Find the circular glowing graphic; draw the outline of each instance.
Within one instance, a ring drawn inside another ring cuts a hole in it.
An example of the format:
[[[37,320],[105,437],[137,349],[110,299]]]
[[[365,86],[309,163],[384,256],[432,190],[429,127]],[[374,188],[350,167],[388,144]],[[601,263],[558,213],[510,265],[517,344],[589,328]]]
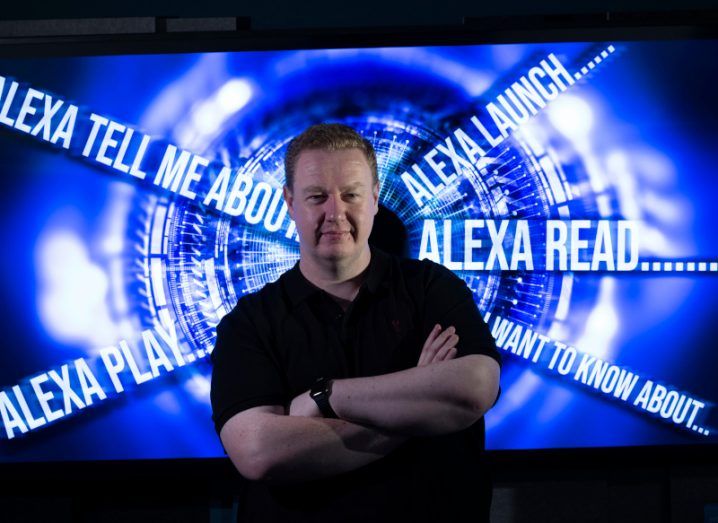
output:
[[[410,87],[396,79],[405,73],[401,52],[369,53],[359,57],[347,52],[320,59],[321,52],[287,53],[281,60],[285,64],[304,58],[305,66],[280,76],[275,91],[247,96],[251,83],[230,78],[202,103],[205,111],[212,107],[219,116],[198,118],[195,111],[176,123],[178,140],[185,136],[188,143],[177,145],[198,147],[204,157],[217,159],[222,165],[237,168],[247,177],[236,193],[234,217],[184,199],[150,194],[138,195],[138,205],[147,210],[147,225],[141,244],[145,250],[141,263],[147,270],[148,323],[164,309],[170,308],[194,357],[201,358],[213,349],[215,326],[243,294],[256,291],[293,266],[299,255],[297,236],[280,195],[284,179],[283,157],[288,142],[309,125],[323,121],[349,124],[373,143],[376,151],[380,181],[380,204],[397,216],[407,231],[409,256],[418,257],[426,220],[434,220],[445,249],[454,242],[457,253],[462,247],[465,220],[601,218],[595,192],[572,191],[572,187],[591,187],[589,176],[578,157],[565,169],[555,151],[572,147],[563,136],[561,113],[523,126],[499,145],[478,144],[489,152],[480,167],[466,163],[446,166],[447,183],[434,186],[435,194],[419,206],[401,177],[423,156],[486,103],[482,96],[470,96],[473,85],[462,85],[461,78],[474,83],[472,76],[451,78],[429,68],[420,74],[414,72]],[[481,312],[506,317],[543,332],[551,332],[569,339],[595,307],[599,289],[592,279],[575,279],[571,273],[493,269],[481,272],[459,268],[454,271],[466,281]],[[513,395],[527,398],[540,385],[527,376],[531,371],[508,364],[504,368],[502,383]],[[221,174],[217,168],[203,180],[205,193]],[[498,409],[488,425],[500,425],[502,417],[511,414]],[[218,98],[238,111],[218,110]],[[609,202],[602,210],[610,216],[616,206]],[[546,238],[538,237],[531,240],[540,245]],[[569,307],[572,311],[570,324],[566,319]],[[234,88],[240,95],[226,96]],[[233,96],[243,97],[232,106]],[[282,90],[289,85],[302,88]],[[354,68],[359,61],[364,69]]]

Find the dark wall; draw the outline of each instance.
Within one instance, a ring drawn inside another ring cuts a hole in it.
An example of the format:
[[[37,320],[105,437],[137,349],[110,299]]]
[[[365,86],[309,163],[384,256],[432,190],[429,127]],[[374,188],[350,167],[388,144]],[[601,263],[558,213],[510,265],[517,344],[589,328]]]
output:
[[[716,9],[716,0],[694,0],[659,2],[648,0],[586,0],[569,4],[556,0],[539,2],[534,0],[505,0],[492,2],[464,0],[365,0],[353,2],[330,0],[313,0],[309,1],[287,0],[236,1],[228,0],[195,1],[187,0],[130,0],[111,2],[100,2],[89,0],[77,0],[46,2],[40,7],[37,2],[20,2],[11,0],[2,2],[0,20],[93,18],[100,17],[140,17],[155,16],[178,17],[199,17],[250,16],[254,28],[391,26],[416,25],[448,25],[461,23],[464,16],[490,16],[571,13],[585,13],[609,11],[655,11]]]

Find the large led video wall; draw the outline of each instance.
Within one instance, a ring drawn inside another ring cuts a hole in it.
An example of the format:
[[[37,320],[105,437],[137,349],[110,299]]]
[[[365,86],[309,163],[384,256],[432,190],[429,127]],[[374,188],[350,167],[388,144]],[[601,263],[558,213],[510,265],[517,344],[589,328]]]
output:
[[[408,232],[408,255],[442,263],[466,281],[504,356],[501,400],[486,417],[488,449],[521,449],[715,443],[718,353],[718,101],[713,90],[718,80],[717,41],[678,41],[530,44],[234,52],[222,53],[0,59],[0,217],[3,237],[0,372],[0,462],[224,456],[210,417],[210,357],[218,322],[242,296],[274,280],[298,260],[298,237],[280,193],[284,178],[283,155],[289,140],[311,123],[325,121],[349,123],[377,148],[382,204],[399,218]]]

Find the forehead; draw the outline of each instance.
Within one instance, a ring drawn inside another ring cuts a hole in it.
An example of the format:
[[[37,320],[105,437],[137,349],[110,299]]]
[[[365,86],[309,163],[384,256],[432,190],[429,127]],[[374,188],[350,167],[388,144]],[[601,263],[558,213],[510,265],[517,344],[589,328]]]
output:
[[[344,184],[359,181],[371,185],[372,177],[371,169],[363,152],[358,149],[347,149],[334,151],[311,149],[301,152],[296,162],[294,180],[295,186],[303,186],[311,184],[325,184],[340,183]]]

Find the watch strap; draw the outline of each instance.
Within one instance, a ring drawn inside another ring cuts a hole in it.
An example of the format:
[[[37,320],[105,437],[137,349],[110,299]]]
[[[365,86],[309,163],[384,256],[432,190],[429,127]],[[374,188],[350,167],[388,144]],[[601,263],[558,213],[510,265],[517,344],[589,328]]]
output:
[[[316,403],[320,411],[325,418],[333,418],[337,419],[338,417],[336,413],[332,408],[329,402],[329,398],[331,393],[331,381],[329,378],[321,377],[315,382],[310,391],[310,395]]]

